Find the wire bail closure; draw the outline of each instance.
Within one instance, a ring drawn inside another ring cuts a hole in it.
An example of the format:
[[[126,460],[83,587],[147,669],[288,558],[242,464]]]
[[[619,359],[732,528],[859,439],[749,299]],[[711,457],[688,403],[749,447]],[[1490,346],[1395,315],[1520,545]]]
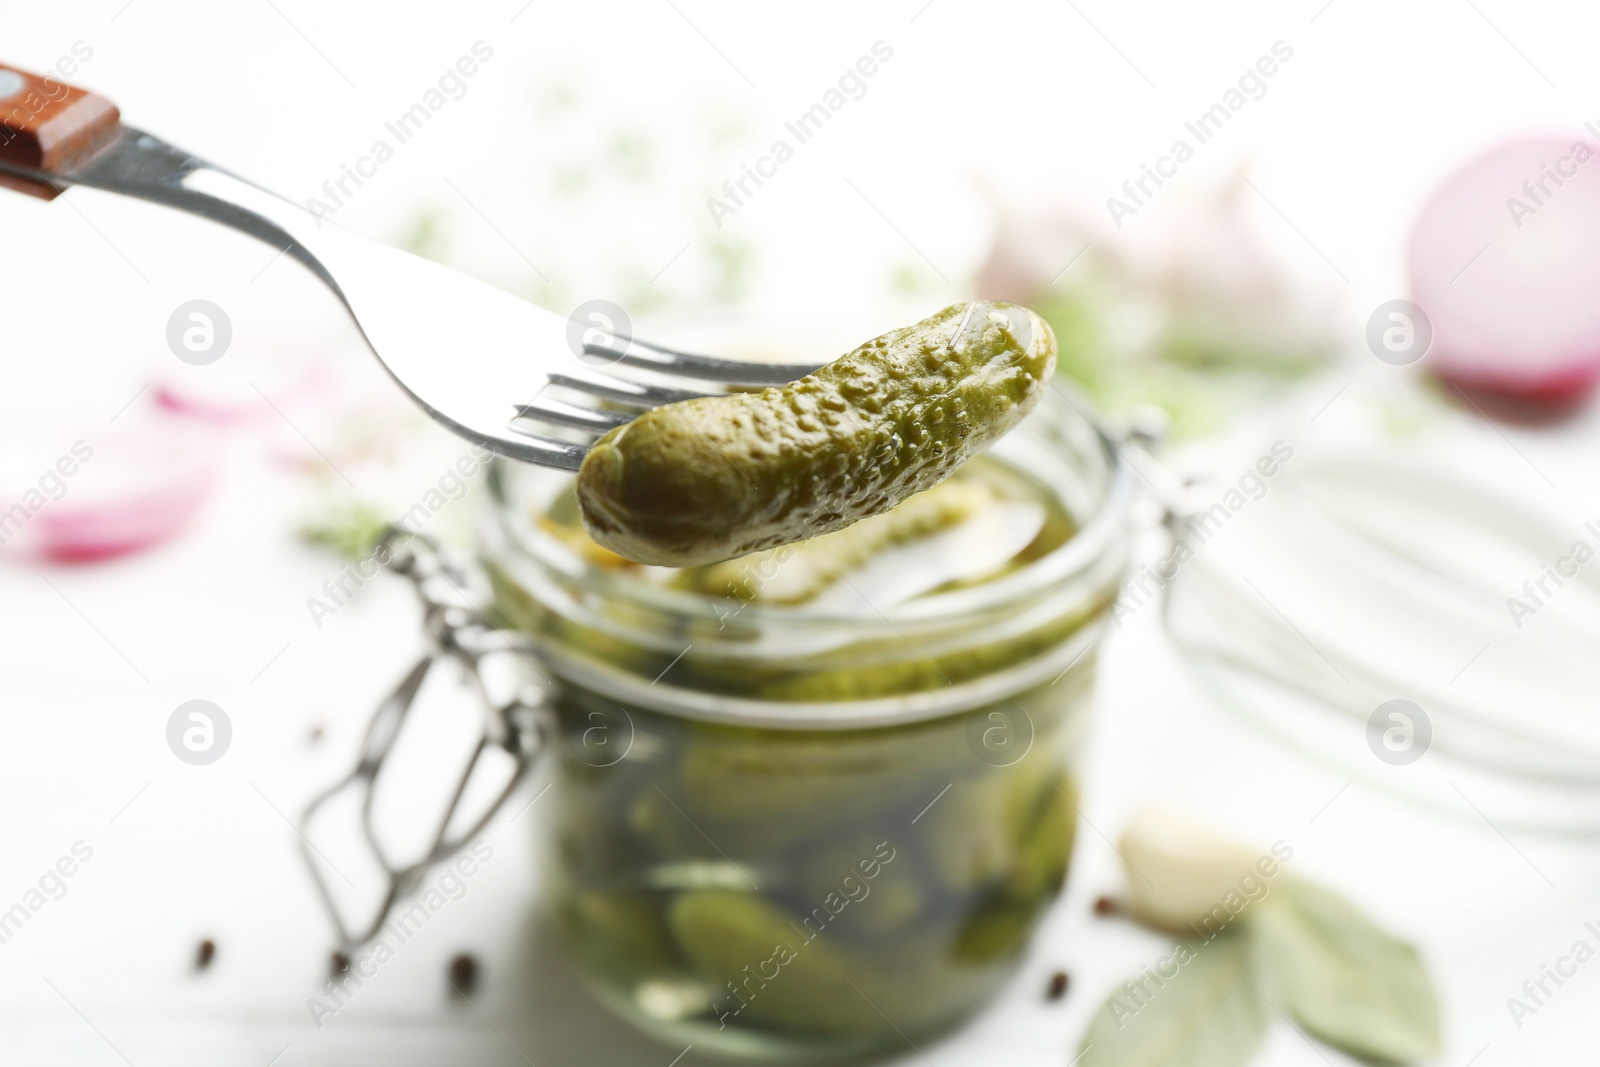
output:
[[[527,636],[492,628],[479,605],[485,598],[468,594],[477,573],[451,563],[431,539],[391,525],[379,539],[373,554],[386,568],[410,580],[422,606],[428,650],[379,705],[367,726],[356,764],[348,774],[308,802],[300,820],[300,851],[343,949],[352,949],[376,937],[399,898],[416,889],[429,867],[449,859],[480,834],[520,784],[550,734],[550,711],[542,695],[529,699],[530,686],[522,685],[508,695],[498,695],[480,667],[483,658],[503,651],[528,656],[533,646]],[[459,664],[483,711],[483,729],[421,859],[403,865],[388,856],[373,827],[373,800],[377,779],[401,732],[418,693],[433,667],[447,659]],[[374,917],[364,925],[350,925],[335,901],[308,832],[320,808],[352,788],[361,793],[361,832],[387,879],[386,891]],[[499,747],[515,761],[508,783],[473,824],[454,836],[446,835],[484,752]]]

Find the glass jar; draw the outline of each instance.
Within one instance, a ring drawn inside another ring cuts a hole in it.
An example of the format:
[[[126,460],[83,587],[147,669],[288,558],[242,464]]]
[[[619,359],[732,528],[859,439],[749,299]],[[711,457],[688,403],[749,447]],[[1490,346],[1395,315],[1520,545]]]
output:
[[[849,1055],[897,1045],[949,1027],[982,1005],[1009,973],[1067,874],[1076,822],[1077,771],[1097,650],[1125,569],[1130,478],[1114,447],[1056,390],[988,455],[1040,488],[1077,529],[1062,544],[988,581],[878,607],[778,606],[663,587],[599,565],[536,521],[571,484],[570,476],[514,464],[495,467],[481,550],[494,592],[493,622],[534,636],[543,686],[559,720],[546,896],[597,995],[621,1015],[670,1040],[745,1055]]]

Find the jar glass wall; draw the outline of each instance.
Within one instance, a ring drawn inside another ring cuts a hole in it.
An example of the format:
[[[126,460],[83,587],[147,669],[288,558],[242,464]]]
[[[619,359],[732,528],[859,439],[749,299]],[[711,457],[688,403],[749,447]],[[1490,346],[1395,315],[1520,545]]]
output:
[[[562,533],[557,517],[571,478],[526,468],[496,467],[482,549],[495,591],[496,624],[537,635],[540,670],[559,723],[546,895],[597,995],[625,1016],[670,1038],[748,1055],[857,1054],[947,1028],[982,1004],[1009,973],[1068,871],[1076,819],[1077,771],[1096,656],[1126,563],[1125,514],[1132,488],[1115,451],[1064,396],[1054,394],[967,477],[1026,485],[1049,513],[1028,549],[995,573],[908,596],[892,596],[898,576],[850,585],[853,595],[774,604],[754,594],[791,562],[779,553],[736,566],[726,592],[705,594],[605,564]]]

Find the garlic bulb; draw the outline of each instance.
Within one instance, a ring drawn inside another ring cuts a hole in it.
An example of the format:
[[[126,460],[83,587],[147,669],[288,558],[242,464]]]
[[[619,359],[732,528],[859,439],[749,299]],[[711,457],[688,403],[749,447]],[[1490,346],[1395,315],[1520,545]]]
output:
[[[1252,190],[1242,167],[1227,180],[1190,193],[1176,188],[1150,206],[1150,214],[1117,226],[1085,193],[1069,189],[1020,201],[998,201],[999,223],[990,253],[974,279],[980,297],[1035,304],[1054,293],[1080,292],[1115,325],[1120,319],[1154,317],[1154,328],[1130,332],[1118,329],[1105,339],[1115,350],[1202,362],[1237,361],[1296,364],[1319,360],[1336,350],[1343,316],[1342,286],[1333,270],[1310,268],[1285,237],[1271,209]]]
[[[1075,284],[1103,264],[1107,257],[1119,256],[1122,241],[1101,210],[1085,197],[1072,193],[1019,200],[1002,199],[998,193],[988,191],[998,214],[998,225],[988,257],[974,279],[979,298],[1018,301],[1035,298],[1056,283]],[[1114,273],[1123,273],[1123,265],[1111,264]]]
[[[1333,271],[1298,271],[1270,217],[1271,210],[1250,187],[1243,168],[1224,184],[1206,190],[1189,203],[1176,204],[1166,227],[1140,240],[1130,254],[1145,288],[1159,296],[1168,308],[1167,344],[1198,356],[1301,360],[1319,358],[1335,350],[1342,321],[1341,284]]]

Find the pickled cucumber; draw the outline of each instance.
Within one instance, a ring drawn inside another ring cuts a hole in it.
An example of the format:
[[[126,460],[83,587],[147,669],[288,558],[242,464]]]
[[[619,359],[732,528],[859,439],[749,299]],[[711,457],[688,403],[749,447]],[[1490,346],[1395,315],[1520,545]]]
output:
[[[986,302],[954,305],[919,323],[882,335],[799,381],[782,388],[696,399],[657,408],[602,436],[585,457],[577,481],[583,522],[596,542],[626,558],[649,564],[691,566],[714,563],[841,529],[934,485],[1015,425],[1040,399],[1054,370],[1056,347],[1050,329],[1036,314],[1015,305]]]
[[[639,895],[595,890],[580,890],[561,897],[561,915],[570,934],[588,950],[604,957],[609,966],[647,973],[669,969],[681,964],[678,951],[653,903]]]
[[[872,1005],[851,984],[852,977],[859,981],[872,969],[867,962],[800,924],[804,916],[791,914],[755,896],[722,891],[705,891],[680,895],[670,908],[670,927],[682,950],[711,989],[727,992],[719,1009],[745,1014],[757,1022],[789,1028],[848,1034],[874,1030],[882,1023]]]
[[[771,549],[744,558],[680,571],[669,584],[694,592],[768,604],[796,604],[806,602],[854,568],[861,566],[883,550],[961,523],[997,501],[996,495],[984,485],[951,480],[911,497],[889,512],[869,517],[852,526],[795,545]]]
[[[681,721],[641,708],[631,708],[640,743],[658,749],[662,758],[636,768],[629,759],[598,770],[582,763],[570,745],[556,748],[563,780],[557,909],[584,959],[636,999],[657,986],[691,990],[703,1005],[690,1014],[710,1028],[833,1039],[866,1047],[939,1030],[984,1001],[1010,973],[1029,934],[1062,885],[1072,850],[1076,791],[1061,759],[1077,699],[1068,688],[1046,685],[1024,696],[1035,731],[1028,753],[1011,766],[993,766],[973,756],[968,720],[984,711],[879,730],[791,732]]]

